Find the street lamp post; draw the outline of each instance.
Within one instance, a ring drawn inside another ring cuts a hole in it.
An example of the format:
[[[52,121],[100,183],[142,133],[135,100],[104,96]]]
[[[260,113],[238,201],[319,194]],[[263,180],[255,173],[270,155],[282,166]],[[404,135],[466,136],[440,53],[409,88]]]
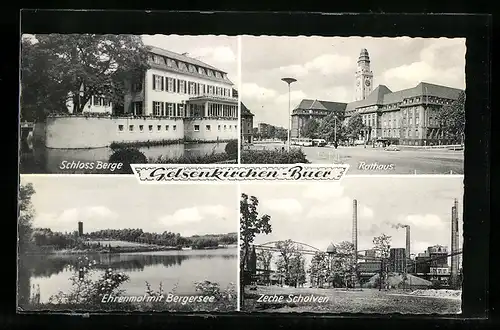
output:
[[[297,81],[296,79],[292,78],[282,78],[281,80],[287,83],[288,84],[289,96],[289,125],[287,141],[288,141],[288,151],[290,151],[291,139],[292,120],[291,115],[291,107],[290,86],[292,83]]]

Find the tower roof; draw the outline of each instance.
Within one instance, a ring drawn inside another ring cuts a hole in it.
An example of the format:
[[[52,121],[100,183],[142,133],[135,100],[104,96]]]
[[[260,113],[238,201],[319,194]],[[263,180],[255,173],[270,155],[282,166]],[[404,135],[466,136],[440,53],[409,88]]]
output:
[[[326,251],[328,253],[336,253],[336,248],[334,244],[332,242],[328,247]]]
[[[363,50],[362,48],[359,56],[358,61],[359,62],[361,61],[370,62],[368,50],[367,52],[367,49],[363,48]]]

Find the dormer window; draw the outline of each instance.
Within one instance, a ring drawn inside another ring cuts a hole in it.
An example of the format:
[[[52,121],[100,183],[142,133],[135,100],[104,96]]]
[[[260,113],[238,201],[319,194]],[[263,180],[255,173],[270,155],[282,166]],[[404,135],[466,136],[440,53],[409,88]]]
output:
[[[220,73],[219,72],[215,72],[215,77],[220,79],[221,78],[222,78]]]
[[[173,67],[175,63],[172,59],[167,58],[166,61],[167,66],[169,67]]]
[[[206,75],[206,73],[204,69],[200,67],[198,70],[198,73],[204,75]]]
[[[179,62],[179,69],[186,71],[187,71],[187,68],[185,63],[181,62]]]
[[[162,57],[158,55],[153,55],[153,62],[157,64],[164,64],[164,61]]]
[[[207,70],[207,74],[208,76],[213,77],[213,71],[208,69]]]
[[[196,68],[192,65],[189,65],[189,72],[193,73],[196,72]]]

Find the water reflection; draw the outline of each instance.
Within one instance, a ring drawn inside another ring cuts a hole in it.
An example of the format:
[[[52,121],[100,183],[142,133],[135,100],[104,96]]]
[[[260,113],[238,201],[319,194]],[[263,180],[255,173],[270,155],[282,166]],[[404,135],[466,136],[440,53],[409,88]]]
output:
[[[109,158],[113,152],[111,148],[75,149],[52,149],[30,143],[23,140],[21,141],[20,170],[21,174],[34,173],[50,173],[54,174],[61,173],[85,173],[84,171],[72,170],[65,170],[60,168],[62,161],[88,162],[101,161],[108,162]],[[224,153],[225,149],[226,143],[194,143],[192,144],[176,144],[161,146],[141,147],[137,148],[148,158],[156,159],[161,156],[167,158],[177,158],[182,156],[191,157],[198,157],[213,153]],[[102,171],[96,170],[91,173],[104,173],[109,174],[110,172],[106,170]]]
[[[146,281],[152,285],[153,289],[157,289],[160,283],[167,292],[175,288],[177,293],[194,293],[194,282],[207,280],[219,283],[223,289],[230,283],[237,283],[237,249],[222,249],[206,251],[168,251],[145,253],[121,254],[100,254],[86,255],[92,260],[96,260],[96,276],[101,275],[107,267],[130,275],[130,280],[122,286],[129,295],[144,295]],[[45,256],[27,256],[20,258],[19,284],[19,306],[25,305],[30,295],[30,288],[34,285],[40,285],[41,301],[48,301],[49,297],[61,291],[68,292],[71,288],[70,278],[74,273],[74,267],[77,263],[79,255],[47,255]]]

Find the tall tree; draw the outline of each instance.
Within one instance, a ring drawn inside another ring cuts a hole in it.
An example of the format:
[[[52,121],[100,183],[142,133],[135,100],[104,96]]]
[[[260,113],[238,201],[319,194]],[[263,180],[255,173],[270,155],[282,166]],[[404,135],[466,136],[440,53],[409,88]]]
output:
[[[267,234],[271,233],[272,229],[270,222],[270,216],[266,214],[259,216],[258,209],[259,202],[256,196],[249,196],[242,192],[240,203],[240,237],[242,245],[242,262],[248,262],[250,247],[254,240],[256,235],[262,233]]]
[[[18,219],[18,224],[19,252],[24,253],[29,250],[31,245],[32,230],[32,223],[35,213],[31,202],[31,198],[35,193],[32,183],[29,183],[25,185],[20,185],[18,197],[19,214]]]
[[[354,256],[355,250],[353,243],[348,241],[344,241],[339,243],[336,247],[336,251],[333,262],[334,266],[334,270],[342,279],[343,283],[346,288],[350,285],[354,285],[356,273],[356,264]]]
[[[293,255],[290,260],[289,275],[290,286],[291,285],[296,287],[301,286],[306,282],[305,259],[303,255],[300,251],[296,251]]]
[[[28,86],[41,76],[43,81],[48,81],[47,94],[38,93],[34,96],[35,100],[24,100],[36,103],[48,95],[54,94],[59,100],[57,110],[60,110],[60,105],[65,104],[69,96],[73,102],[73,113],[81,113],[93,95],[109,98],[115,104],[121,104],[125,91],[125,80],[136,81],[148,67],[147,60],[147,49],[143,44],[140,36],[128,35],[63,34],[51,34],[47,35],[35,35],[36,42],[26,41],[23,45],[26,49],[23,65],[31,69],[25,70],[22,80],[22,85]],[[28,104],[23,104],[23,109]],[[26,42],[31,42],[30,46]]]
[[[18,209],[19,207],[18,221],[18,300],[20,307],[23,308],[29,304],[31,294],[30,289],[31,289],[30,280],[30,270],[28,265],[26,264],[24,254],[31,250],[31,239],[33,230],[32,223],[35,213],[31,201],[31,197],[36,193],[31,183],[23,185],[21,183],[18,194]]]
[[[275,244],[275,246],[279,251],[279,255],[277,263],[278,272],[283,275],[284,281],[286,285],[291,285],[292,279],[291,266],[291,262],[293,257],[298,251],[295,243],[289,239],[284,241],[280,241]]]
[[[272,251],[266,250],[260,250],[257,254],[257,261],[259,265],[259,268],[263,269],[265,273],[266,281],[269,283],[270,278],[269,278],[271,267],[271,263],[273,258],[273,254]]]
[[[249,196],[242,192],[240,202],[240,239],[241,243],[240,250],[240,274],[244,275],[240,277],[241,284],[239,289],[244,291],[244,283],[243,281],[246,267],[249,261],[250,255],[250,246],[254,241],[256,235],[262,233],[267,234],[271,233],[272,229],[270,222],[271,217],[266,214],[259,216],[258,209],[259,202],[256,196]],[[243,291],[241,291],[240,294],[241,303],[243,304]]]
[[[380,288],[381,288],[387,283],[388,271],[388,260],[390,253],[391,236],[385,234],[381,234],[381,235],[373,238],[373,243],[374,249],[378,255],[381,259],[381,268],[379,276]]]
[[[346,129],[347,137],[352,141],[356,140],[361,133],[362,133],[365,128],[365,126],[363,123],[361,115],[357,113],[352,116],[348,120]]]
[[[440,128],[443,133],[445,138],[448,139],[453,140],[462,144],[464,140],[465,120],[465,100],[466,98],[464,90],[459,94],[458,98],[449,105],[446,105],[442,107],[438,114],[438,120],[440,124]]]
[[[318,134],[318,132],[319,124],[317,120],[313,118],[310,118],[300,129],[300,135],[301,137],[312,138],[312,139],[317,138]]]
[[[322,287],[326,282],[328,278],[329,264],[328,257],[326,253],[321,251],[322,252],[316,252],[311,261],[310,267],[309,267],[308,271],[310,279],[311,285],[315,287]]]
[[[318,128],[319,136],[328,141],[341,141],[346,139],[346,128],[343,124],[344,118],[344,114],[334,113],[332,111],[329,115],[322,119]]]

